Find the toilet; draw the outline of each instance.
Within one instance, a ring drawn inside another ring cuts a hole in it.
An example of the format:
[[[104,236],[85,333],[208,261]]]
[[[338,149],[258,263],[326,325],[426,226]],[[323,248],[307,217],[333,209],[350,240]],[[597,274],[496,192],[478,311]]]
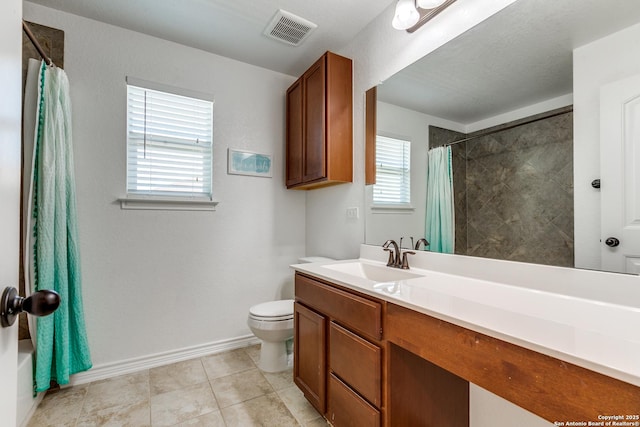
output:
[[[251,330],[261,341],[261,351],[258,366],[262,371],[269,372],[279,372],[285,370],[289,367],[286,342],[293,337],[294,323],[293,317],[294,305],[294,299],[266,302],[252,306],[249,311],[248,325]]]
[[[287,342],[293,338],[294,324],[294,299],[288,299],[261,303],[253,306],[249,310],[247,324],[255,336],[261,340],[261,349],[258,367],[265,372],[279,372],[288,369],[291,365],[287,349]],[[300,263],[321,262],[331,261],[331,258],[317,257],[306,257],[298,259]]]

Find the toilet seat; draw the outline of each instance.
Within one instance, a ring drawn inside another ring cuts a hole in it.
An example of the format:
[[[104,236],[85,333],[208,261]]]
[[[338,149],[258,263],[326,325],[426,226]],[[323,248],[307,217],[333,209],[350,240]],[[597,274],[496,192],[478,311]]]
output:
[[[249,317],[254,320],[262,321],[267,322],[272,322],[285,321],[293,319],[293,315],[268,317],[258,316],[257,316],[250,314]]]
[[[293,319],[293,308],[294,300],[291,299],[287,300],[271,301],[252,306],[249,311],[249,317],[256,320],[265,321],[270,321],[274,322],[279,321],[284,321]]]

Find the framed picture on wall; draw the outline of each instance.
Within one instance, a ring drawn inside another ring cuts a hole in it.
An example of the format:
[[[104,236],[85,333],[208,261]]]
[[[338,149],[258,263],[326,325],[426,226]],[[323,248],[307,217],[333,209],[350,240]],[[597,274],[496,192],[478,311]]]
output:
[[[272,156],[269,154],[265,154],[248,151],[229,148],[228,151],[228,174],[243,175],[263,177],[272,177]]]

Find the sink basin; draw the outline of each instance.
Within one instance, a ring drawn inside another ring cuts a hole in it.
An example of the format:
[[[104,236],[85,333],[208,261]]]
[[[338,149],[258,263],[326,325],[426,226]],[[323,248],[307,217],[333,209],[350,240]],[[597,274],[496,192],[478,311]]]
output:
[[[354,276],[360,278],[371,280],[377,282],[391,282],[421,277],[421,275],[415,274],[405,270],[389,267],[357,262],[351,262],[347,263],[340,263],[324,265],[323,267],[329,269]]]

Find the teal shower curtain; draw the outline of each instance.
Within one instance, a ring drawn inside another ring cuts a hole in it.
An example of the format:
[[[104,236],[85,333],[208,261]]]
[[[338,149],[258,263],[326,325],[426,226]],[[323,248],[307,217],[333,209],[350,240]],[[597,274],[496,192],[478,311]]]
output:
[[[52,289],[60,293],[61,301],[59,308],[53,315],[38,318],[37,327],[35,381],[36,392],[49,389],[51,379],[60,384],[67,384],[71,374],[90,369],[92,365],[85,328],[81,286],[80,258],[77,225],[76,201],[71,130],[71,111],[68,80],[64,71],[56,67],[48,67],[43,60],[40,70],[37,119],[34,146],[34,166],[32,174],[32,198],[33,250],[32,259],[34,275],[33,280],[33,290]]]
[[[429,251],[453,254],[455,241],[455,216],[453,194],[453,176],[451,146],[439,147],[429,150],[428,155],[426,225],[425,237],[430,244]]]

